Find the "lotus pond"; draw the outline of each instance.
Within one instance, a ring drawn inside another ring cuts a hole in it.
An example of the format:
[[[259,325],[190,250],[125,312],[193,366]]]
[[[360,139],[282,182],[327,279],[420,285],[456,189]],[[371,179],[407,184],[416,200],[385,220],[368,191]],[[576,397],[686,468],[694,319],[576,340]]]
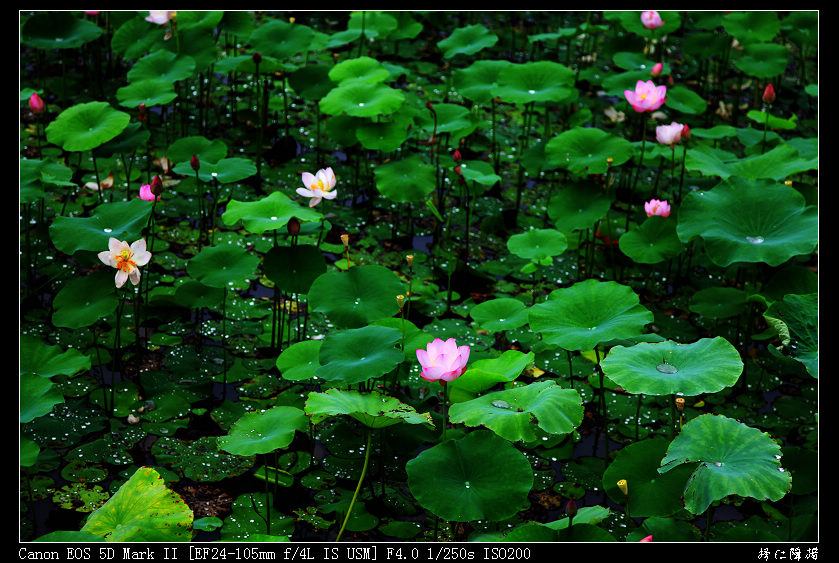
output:
[[[818,12],[71,12],[20,12],[20,540],[25,541],[221,541],[818,542]]]

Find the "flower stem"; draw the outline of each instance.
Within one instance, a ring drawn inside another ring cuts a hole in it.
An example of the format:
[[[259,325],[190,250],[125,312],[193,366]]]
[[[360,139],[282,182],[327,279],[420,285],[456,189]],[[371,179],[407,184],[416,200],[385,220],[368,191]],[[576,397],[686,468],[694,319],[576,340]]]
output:
[[[365,451],[365,456],[363,464],[362,471],[348,509],[335,541],[339,542],[350,516],[355,502],[361,487],[368,466],[370,454],[371,440],[372,432],[370,428],[366,428],[367,436]]]

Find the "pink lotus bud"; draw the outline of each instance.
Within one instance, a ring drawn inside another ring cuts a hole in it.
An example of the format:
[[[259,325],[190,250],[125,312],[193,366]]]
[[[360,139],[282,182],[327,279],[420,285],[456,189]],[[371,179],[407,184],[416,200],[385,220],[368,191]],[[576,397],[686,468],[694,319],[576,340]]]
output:
[[[656,215],[664,217],[668,217],[671,211],[670,206],[666,200],[651,199],[651,200],[645,203],[645,210],[648,217]]]
[[[651,76],[654,77],[658,77],[661,73],[663,69],[663,65],[660,61],[653,66],[653,67],[651,71]]]
[[[625,97],[636,112],[653,112],[662,106],[666,100],[666,86],[656,86],[651,80],[645,82],[641,80],[637,81],[635,90],[624,90]]]
[[[659,143],[666,145],[673,146],[678,143],[679,143],[684,126],[684,125],[674,122],[669,125],[665,125],[656,127],[656,138]]]
[[[770,82],[766,87],[763,94],[763,101],[768,104],[772,104],[775,100],[776,96],[774,89]]]
[[[45,109],[45,104],[38,94],[35,92],[33,92],[29,100],[29,106],[32,111],[37,114],[42,113]]]
[[[161,11],[156,10],[152,11],[149,11],[149,16],[146,17],[145,20],[155,24],[161,25],[165,24],[175,17],[177,13],[176,11],[167,11],[165,10]]]
[[[657,11],[652,10],[642,12],[641,17],[641,21],[643,26],[647,29],[655,29],[662,26],[665,22],[661,18]]]
[[[638,541],[641,542],[653,542],[653,535],[650,535],[646,537]]]
[[[470,347],[466,345],[458,347],[454,338],[450,338],[444,342],[441,338],[436,338],[427,345],[427,349],[416,349],[417,357],[422,367],[421,377],[429,382],[439,381],[441,385],[445,385],[448,381],[452,381],[464,373],[470,353]]]

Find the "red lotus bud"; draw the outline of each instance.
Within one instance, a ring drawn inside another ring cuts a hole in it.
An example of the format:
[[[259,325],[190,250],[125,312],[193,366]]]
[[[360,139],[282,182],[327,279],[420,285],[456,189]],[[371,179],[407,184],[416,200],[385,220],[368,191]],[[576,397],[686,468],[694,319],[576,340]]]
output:
[[[35,92],[33,92],[29,100],[29,107],[34,113],[39,114],[43,112],[45,108],[45,104],[38,94]]]
[[[190,164],[192,168],[194,171],[198,171],[200,168],[200,162],[197,156],[193,155],[190,160]]]
[[[156,196],[160,196],[163,190],[163,185],[162,181],[159,176],[156,175],[153,179],[150,185],[150,189],[152,193]]]
[[[460,152],[456,149],[454,152],[453,156],[454,160],[456,163],[460,163],[462,161],[462,157]]]
[[[138,121],[143,122],[147,120],[146,109],[146,104],[141,102],[138,106],[139,113],[138,117]]]
[[[776,96],[774,89],[770,82],[766,87],[763,94],[763,101],[768,104],[772,104],[775,100]]]
[[[680,135],[681,139],[687,141],[685,140],[689,140],[691,135],[689,125],[685,124]]]
[[[252,54],[252,59],[255,64],[260,64],[262,59],[261,54],[257,52],[256,52]]]
[[[570,517],[574,517],[577,513],[577,507],[576,503],[574,499],[570,499],[566,506],[565,513]]]
[[[288,233],[292,235],[297,235],[300,230],[300,222],[295,216],[289,219],[287,226]]]

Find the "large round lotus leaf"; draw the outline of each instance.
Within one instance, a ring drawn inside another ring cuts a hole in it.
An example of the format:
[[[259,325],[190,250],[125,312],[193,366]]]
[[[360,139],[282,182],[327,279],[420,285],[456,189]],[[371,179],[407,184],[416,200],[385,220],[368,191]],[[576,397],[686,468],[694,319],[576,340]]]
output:
[[[260,234],[266,231],[280,230],[284,233],[288,222],[293,216],[301,221],[320,221],[322,217],[321,213],[307,206],[302,206],[294,202],[290,198],[280,191],[276,191],[259,200],[251,202],[232,200],[227,204],[225,211],[222,215],[222,219],[226,225],[232,225],[241,220],[245,229],[249,232],[256,234]]]
[[[384,395],[376,391],[365,393],[352,390],[341,390],[333,388],[323,393],[309,392],[305,407],[305,412],[311,419],[312,423],[317,424],[330,416],[348,415],[354,418],[369,428],[381,428],[404,422],[411,424],[428,424],[434,426],[430,413],[420,414],[412,407],[392,397]]]
[[[590,182],[572,184],[558,189],[551,198],[548,208],[548,216],[553,222],[555,227],[565,232],[592,228],[596,222],[604,217],[611,207],[612,198],[606,195],[600,187]]]
[[[770,79],[785,72],[789,57],[789,52],[786,46],[774,43],[757,43],[744,46],[742,57],[732,59],[735,66],[749,76],[757,78]]]
[[[486,187],[490,187],[500,182],[502,178],[496,174],[491,164],[487,162],[474,160],[464,161],[460,163],[460,170],[463,177],[468,181]]]
[[[657,437],[630,444],[618,451],[616,457],[605,470],[602,481],[604,490],[613,502],[626,505],[627,514],[632,517],[670,516],[682,509],[681,496],[693,467],[686,465],[662,475],[657,470],[669,444],[664,438]],[[619,480],[627,480],[629,501],[617,485]]]
[[[204,182],[216,181],[221,184],[237,182],[256,174],[256,167],[252,160],[246,158],[236,157],[222,159],[215,163],[206,162],[201,162],[198,172],[199,179]],[[178,163],[173,169],[174,172],[186,176],[194,176],[195,172],[188,161],[184,161]]]
[[[365,265],[351,268],[344,272],[329,272],[318,277],[312,284],[308,297],[310,306],[314,311],[323,313],[333,322],[340,327],[358,328],[376,320],[395,315],[399,310],[395,296],[406,293],[403,284],[389,269],[378,265]]]
[[[365,149],[372,150],[377,150],[385,152],[391,152],[399,148],[408,137],[408,131],[411,126],[412,122],[410,117],[396,113],[390,121],[366,122],[358,124],[355,130],[355,135]]]
[[[531,102],[572,102],[579,96],[578,92],[574,85],[574,72],[562,64],[550,61],[537,61],[518,64],[510,64],[500,69],[497,78],[497,86],[491,89],[492,94],[505,102],[525,104]]]
[[[658,471],[663,474],[684,463],[699,463],[698,467],[693,471],[684,490],[683,499],[685,508],[694,514],[701,514],[715,501],[730,495],[775,501],[781,499],[791,488],[791,475],[780,466],[781,453],[779,445],[767,434],[724,416],[705,414],[694,418],[683,426],[679,434],[671,443]]]
[[[87,327],[112,313],[118,305],[119,300],[115,292],[115,269],[110,268],[95,272],[87,276],[76,277],[65,284],[55,297],[52,304],[53,308],[52,323],[56,326],[70,329]]]
[[[316,369],[320,366],[319,357],[319,352],[323,341],[321,340],[306,340],[292,344],[282,352],[277,359],[275,364],[282,378],[291,381],[296,381],[316,378]]]
[[[35,374],[21,373],[19,381],[20,391],[20,400],[19,411],[20,423],[28,423],[51,412],[54,405],[64,402],[64,396],[49,379],[41,377]]]
[[[600,343],[618,339],[635,337],[641,334],[645,325],[653,321],[653,314],[639,303],[639,298],[631,288],[613,281],[601,282],[593,279],[577,283],[569,287],[552,291],[546,302],[532,306],[529,313],[529,322],[532,330],[541,332],[545,341],[568,350],[590,350]]]
[[[371,117],[393,113],[401,107],[405,98],[402,92],[380,83],[373,84],[361,81],[351,81],[333,88],[319,103],[321,112],[331,115],[345,114],[356,117]]]
[[[424,162],[420,156],[415,154],[411,157],[377,166],[374,171],[376,186],[377,190],[387,198],[399,203],[410,202],[417,202],[425,200],[434,189],[436,184],[434,167]]]
[[[365,37],[370,38],[378,38],[382,39],[388,36],[397,29],[399,23],[394,14],[385,13],[380,11],[358,11],[352,13],[347,24],[347,30],[363,30]]]
[[[424,451],[407,463],[408,484],[412,494],[423,507],[445,520],[461,522],[480,520],[498,521],[508,519],[529,504],[528,495],[533,484],[533,473],[527,458],[509,442],[488,431],[475,431],[457,440],[449,440]]]
[[[776,328],[781,336],[782,342],[788,349],[791,356],[805,365],[809,373],[814,377],[818,378],[818,292],[804,295],[788,294],[780,301],[776,301],[764,312],[764,316],[770,324]]]
[[[289,58],[308,49],[310,43],[315,33],[313,29],[304,25],[292,23],[279,19],[272,19],[256,28],[250,37],[252,51],[282,60]]]
[[[617,166],[629,160],[633,154],[633,144],[621,137],[615,136],[596,128],[575,127],[551,139],[545,147],[545,151],[549,166],[563,168],[574,174],[601,174],[606,172],[609,167],[609,163],[607,159],[612,158],[611,166]]]
[[[736,160],[731,162],[728,167],[732,175],[751,180],[767,178],[779,181],[801,172],[818,168],[818,156],[814,155],[810,158],[803,158],[794,146],[787,144],[777,146],[768,152]]]
[[[221,139],[216,139],[211,141],[202,136],[192,136],[178,139],[170,145],[166,151],[166,155],[172,163],[190,162],[192,156],[196,156],[201,164],[206,163],[213,163],[217,162],[225,157],[227,153],[227,147]],[[194,176],[194,171],[190,170],[190,176]]]
[[[447,103],[439,103],[434,105],[436,120],[436,134],[448,133],[451,138],[451,144],[456,146],[461,138],[469,134],[477,128],[477,121],[467,107],[457,104]],[[418,124],[420,130],[430,135],[435,131],[435,120],[429,111],[419,115]]]
[[[534,260],[541,260],[562,254],[567,249],[567,242],[565,237],[561,232],[554,229],[531,229],[524,232],[513,235],[507,240],[507,248],[514,254],[522,258]]]
[[[438,42],[437,45],[444,53],[444,58],[449,59],[459,54],[470,55],[475,53],[485,48],[495,45],[498,41],[498,37],[481,24],[476,24],[454,30],[450,36]]]
[[[266,454],[276,450],[288,447],[292,441],[297,430],[304,431],[308,430],[308,421],[303,411],[297,408],[289,406],[277,406],[269,409],[245,413],[231,426],[228,435],[218,437],[217,442],[219,449],[235,455],[248,456],[259,454]]]
[[[655,62],[648,59],[645,53],[625,51],[614,53],[612,59],[616,66],[624,70],[645,70],[649,72],[653,67]],[[666,68],[662,68],[662,73],[666,75],[670,74]]]
[[[121,106],[128,107],[138,107],[141,103],[149,107],[168,104],[174,100],[177,96],[174,87],[174,83],[170,80],[155,78],[150,78],[131,83],[118,89],[116,95]]]
[[[771,129],[776,129],[791,130],[797,128],[797,116],[794,115],[788,119],[775,116],[764,110],[751,110],[747,113],[747,117],[756,123],[760,128],[765,126]]]
[[[319,360],[322,365],[316,369],[317,376],[327,381],[339,384],[350,385],[366,381],[371,378],[379,377],[389,372],[403,360],[403,353],[394,347],[403,337],[398,329],[371,325],[363,327],[334,332],[326,336],[320,349]]]
[[[455,70],[452,77],[454,86],[462,96],[478,104],[484,104],[493,99],[492,88],[496,86],[497,77],[501,69],[514,63],[503,60],[480,60],[473,63],[468,67]]]
[[[72,217],[56,216],[50,226],[50,236],[56,248],[66,254],[72,254],[79,250],[85,250],[97,252],[107,250],[110,236],[131,243],[140,238],[143,229],[147,225],[152,207],[146,202],[136,198],[126,202],[102,203],[96,207],[91,217]]]
[[[179,56],[175,53],[164,50],[157,50],[137,61],[127,74],[127,79],[129,83],[150,79],[159,79],[164,81],[173,82],[191,77],[195,67],[195,61],[192,57],[185,55]]]
[[[307,294],[312,283],[318,276],[326,272],[326,262],[321,251],[313,245],[296,245],[288,247],[273,247],[265,254],[263,262],[263,271],[268,278],[276,284],[278,288],[288,292],[300,294]]]
[[[21,374],[33,374],[48,378],[58,374],[71,375],[81,371],[91,369],[91,359],[76,349],[72,348],[62,351],[62,346],[50,346],[40,338],[32,335],[20,334],[20,345],[19,368]]]
[[[377,60],[370,57],[363,56],[357,58],[347,59],[333,66],[329,71],[328,76],[331,81],[339,83],[349,80],[360,80],[372,84],[385,81],[390,76],[390,71],[386,68]]]
[[[509,383],[515,380],[534,361],[535,355],[532,351],[526,354],[517,350],[506,350],[500,357],[478,360],[472,363],[463,375],[448,384],[450,399],[453,403],[463,400],[468,400],[500,383]]]
[[[676,222],[673,218],[657,216],[650,216],[636,229],[631,230],[620,237],[619,242],[619,249],[636,263],[655,264],[674,257],[681,253],[684,247],[676,233]]]
[[[742,314],[746,310],[747,300],[747,295],[744,290],[732,287],[710,287],[698,291],[692,296],[689,310],[705,317],[715,319],[728,318]]]
[[[707,102],[694,91],[682,86],[675,86],[667,89],[667,108],[688,114],[703,114],[707,108]]]
[[[537,426],[547,433],[558,435],[571,433],[581,423],[583,416],[582,398],[574,389],[563,389],[550,380],[486,394],[473,400],[457,403],[451,406],[449,414],[452,423],[463,423],[469,426],[485,426],[503,438],[512,442],[519,441],[530,442],[538,438],[534,428]]]
[[[718,176],[723,179],[730,177],[732,173],[730,167],[730,163],[736,160],[736,156],[723,150],[714,148],[708,145],[700,145],[688,151],[685,160],[685,168],[689,171],[699,171],[702,175],[709,176]],[[708,138],[718,139],[729,135],[723,135],[720,133]]]
[[[180,496],[166,487],[165,482],[155,470],[148,467],[140,467],[104,505],[89,516],[82,530],[103,537],[112,542],[161,542],[190,541],[192,536],[193,512]]]
[[[738,262],[765,262],[772,266],[778,266],[794,256],[812,253],[818,242],[818,214],[816,206],[805,206],[804,196],[792,187],[767,181],[748,181],[734,177],[708,191],[692,192],[685,197],[679,210],[677,234],[684,243],[697,236],[703,239],[706,252],[715,265],[726,266]]]
[[[189,275],[201,283],[210,287],[223,288],[235,283],[255,277],[255,271],[259,261],[258,257],[249,253],[241,247],[230,243],[221,243],[211,247],[206,247],[187,263],[187,271]]]
[[[309,64],[296,70],[288,75],[288,82],[294,92],[304,99],[312,101],[316,101],[322,98],[335,86],[329,79],[330,66],[322,64]]]
[[[520,300],[511,298],[497,298],[475,305],[469,312],[470,316],[485,329],[491,332],[498,332],[506,330],[513,330],[527,324],[528,320],[526,307]]]
[[[49,51],[56,49],[72,49],[94,40],[104,33],[104,30],[92,22],[85,19],[78,18],[66,11],[39,11],[26,20],[21,29],[21,39],[23,43],[37,49]]]
[[[129,114],[114,109],[106,102],[88,102],[73,106],[63,111],[46,128],[47,141],[60,146],[67,151],[84,151],[92,149],[112,139],[121,133],[129,123],[130,118]]]
[[[615,346],[601,362],[604,374],[627,392],[635,394],[660,395],[680,394],[690,396],[717,392],[736,383],[743,369],[743,363],[738,352],[728,341],[721,337],[702,339],[690,344],[680,344],[669,340],[656,343],[640,343],[630,347]]]
[[[725,14],[722,19],[722,25],[727,33],[737,39],[740,44],[746,44],[758,42],[767,42],[772,40],[780,30],[781,23],[776,12],[769,10],[761,11],[735,11]]]

